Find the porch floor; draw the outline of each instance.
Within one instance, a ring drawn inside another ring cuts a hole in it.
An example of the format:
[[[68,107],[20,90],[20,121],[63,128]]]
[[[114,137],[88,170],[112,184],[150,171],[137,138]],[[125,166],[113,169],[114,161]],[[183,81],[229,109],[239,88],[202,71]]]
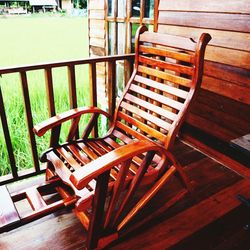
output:
[[[167,211],[162,213],[156,218],[132,232],[109,247],[109,249],[176,249],[241,249],[250,249],[250,208],[240,204],[236,197],[237,193],[243,195],[248,199],[250,198],[250,180],[243,179],[242,177],[196,150],[178,141],[174,149],[174,152],[188,175],[195,184],[196,196],[195,202],[188,196]],[[59,250],[63,249],[84,249],[86,233],[80,223],[69,209],[64,209],[55,213],[11,231],[0,235],[0,249],[6,250],[47,249]],[[169,194],[178,188],[174,181],[162,189],[142,213],[149,213],[166,200]],[[140,215],[135,219],[140,220]]]

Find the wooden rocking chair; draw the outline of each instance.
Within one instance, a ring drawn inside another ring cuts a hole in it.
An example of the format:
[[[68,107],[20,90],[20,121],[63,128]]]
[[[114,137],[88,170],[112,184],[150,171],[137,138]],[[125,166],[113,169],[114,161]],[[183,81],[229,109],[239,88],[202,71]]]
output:
[[[141,26],[137,31],[135,45],[135,59],[134,70],[112,118],[104,111],[96,107],[77,108],[51,118],[34,127],[34,132],[39,136],[44,135],[46,131],[51,130],[51,147],[41,156],[41,161],[48,162],[46,173],[47,180],[58,177],[73,190],[76,200],[74,211],[88,232],[86,245],[88,249],[102,248],[119,237],[121,232],[126,230],[127,225],[158,191],[175,173],[179,176],[183,184],[183,190],[172,198],[166,203],[165,208],[172,206],[187,193],[192,191],[192,185],[180,166],[171,152],[176,136],[201,83],[205,48],[211,38],[209,34],[202,34],[197,43],[187,38],[149,32],[145,26]],[[99,115],[107,116],[110,120],[109,129],[105,136],[99,137],[91,133]],[[60,125],[68,120],[72,121],[67,140],[64,144],[59,144]],[[91,114],[89,121],[81,137],[78,137],[78,128],[81,115]],[[137,195],[139,190],[148,190],[142,195]]]

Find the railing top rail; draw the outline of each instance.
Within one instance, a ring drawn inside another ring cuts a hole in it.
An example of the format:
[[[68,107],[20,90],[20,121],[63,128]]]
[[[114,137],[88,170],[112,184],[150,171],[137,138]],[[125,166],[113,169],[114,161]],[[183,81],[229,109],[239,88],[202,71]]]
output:
[[[42,69],[47,68],[54,68],[67,66],[78,65],[95,63],[102,62],[115,61],[119,60],[130,59],[134,57],[134,54],[127,54],[123,55],[104,56],[100,57],[88,58],[77,60],[72,60],[56,62],[50,62],[42,64],[36,64],[20,66],[16,66],[0,68],[0,75],[3,74],[15,73],[25,71],[29,71]]]

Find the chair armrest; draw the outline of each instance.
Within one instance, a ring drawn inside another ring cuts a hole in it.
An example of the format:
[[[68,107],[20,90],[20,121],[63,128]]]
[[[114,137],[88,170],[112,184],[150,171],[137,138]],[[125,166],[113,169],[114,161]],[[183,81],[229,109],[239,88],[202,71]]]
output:
[[[36,135],[41,136],[45,134],[48,130],[61,124],[64,122],[77,117],[83,114],[92,113],[97,113],[102,114],[109,118],[110,118],[110,115],[106,112],[96,107],[80,107],[82,108],[78,108],[72,109],[66,112],[59,114],[48,119],[34,126],[33,130]]]
[[[163,148],[156,144],[150,141],[142,140],[144,141],[137,141],[120,147],[108,153],[89,163],[72,173],[70,177],[70,180],[73,184],[78,190],[84,188],[90,181],[106,171],[110,170],[114,166],[120,163],[132,158],[137,155],[142,153],[151,151],[155,151],[161,154],[163,153]]]

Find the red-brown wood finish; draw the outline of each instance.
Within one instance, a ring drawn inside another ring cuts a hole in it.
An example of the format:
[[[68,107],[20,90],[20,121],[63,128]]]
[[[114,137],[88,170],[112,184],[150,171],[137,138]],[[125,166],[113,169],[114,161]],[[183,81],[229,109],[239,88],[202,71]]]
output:
[[[205,48],[211,38],[209,34],[203,33],[197,41],[181,37],[148,32],[146,26],[142,26],[137,30],[135,46],[135,64],[133,73],[113,114],[109,114],[95,107],[77,108],[51,118],[34,127],[34,131],[37,135],[41,136],[50,130],[59,132],[62,123],[72,119],[72,125],[69,131],[68,139],[64,144],[59,144],[57,132],[56,140],[52,139],[54,145],[42,155],[41,160],[48,163],[53,176],[57,176],[66,184],[72,188],[78,198],[75,210],[78,217],[88,231],[87,249],[103,248],[117,238],[123,232],[134,217],[155,195],[163,185],[167,183],[176,174],[183,183],[183,190],[174,196],[165,204],[166,208],[173,205],[187,193],[192,191],[192,185],[180,166],[171,152],[177,133],[187,114],[190,106],[200,86],[202,77]],[[95,128],[98,115],[104,115],[110,119],[108,132],[103,136],[91,132]],[[76,134],[80,115],[92,114],[82,136],[78,140]],[[111,112],[114,107],[110,107]],[[146,192],[142,187],[146,188]]]

